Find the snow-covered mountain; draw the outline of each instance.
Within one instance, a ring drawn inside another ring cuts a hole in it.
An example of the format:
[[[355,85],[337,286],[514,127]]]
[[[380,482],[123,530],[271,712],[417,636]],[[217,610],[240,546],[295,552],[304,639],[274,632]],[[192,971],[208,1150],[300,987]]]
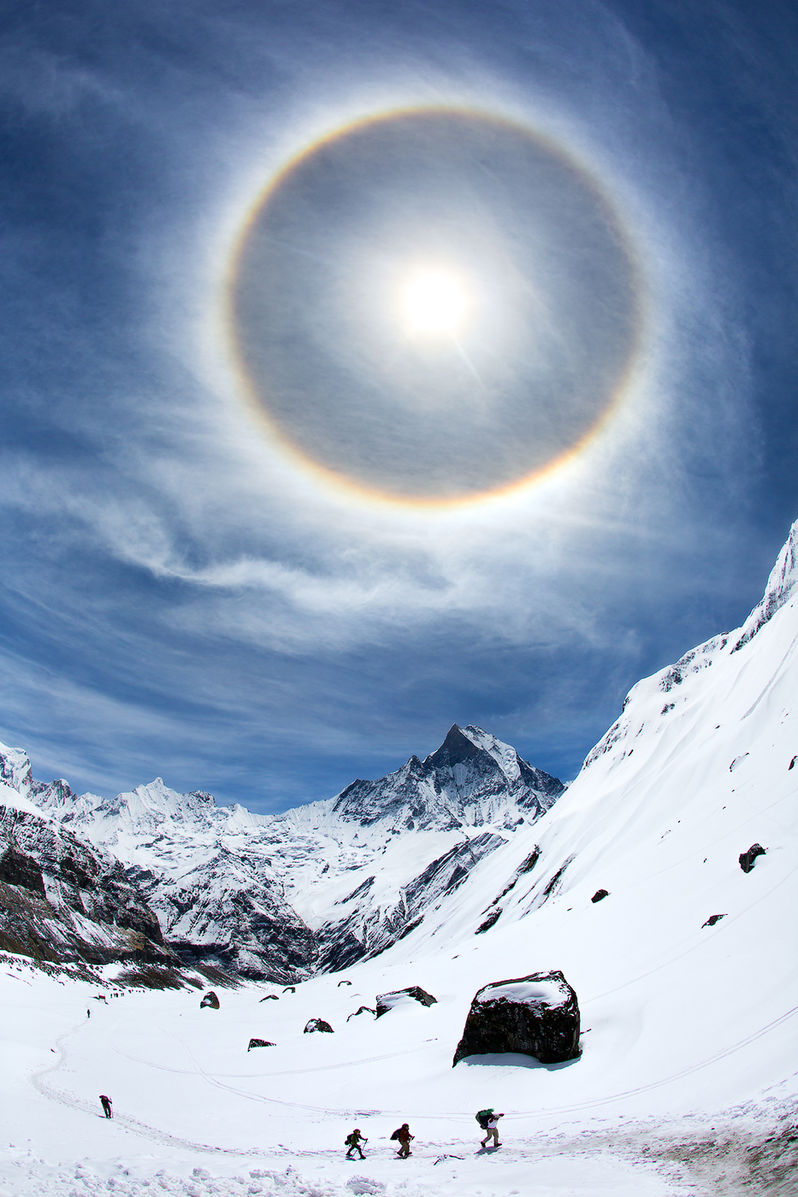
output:
[[[331,800],[296,808],[273,820],[289,850],[282,856],[283,880],[289,900],[316,931],[318,969],[333,969],[385,950],[463,883],[473,867],[509,839],[521,824],[534,822],[565,790],[561,782],[524,761],[513,748],[479,728],[452,726],[441,746],[422,761],[413,756],[397,771],[377,781],[357,780]]]
[[[0,748],[0,776],[50,818],[120,860],[159,920],[168,941],[186,962],[218,964],[239,975],[285,982],[303,978],[315,970],[338,967],[388,947],[448,892],[460,885],[475,863],[504,842],[518,824],[539,817],[563,791],[562,783],[523,761],[513,749],[480,729],[452,727],[440,748],[422,761],[413,756],[399,771],[377,781],[356,781],[336,797],[271,817],[255,815],[241,807],[219,808],[206,792],[176,793],[159,779],[109,800],[93,794],[75,795],[64,780],[43,784],[32,779],[29,758],[20,750]]]
[[[359,780],[347,787],[332,803],[332,811],[343,819],[355,821],[366,827],[379,823],[383,829],[401,831],[421,827],[427,830],[456,830],[465,825],[503,824],[510,827],[519,821],[519,810],[536,818],[552,805],[564,788],[561,782],[522,760],[514,749],[478,728],[453,725],[441,746],[423,761],[413,755],[399,771],[375,782]]]

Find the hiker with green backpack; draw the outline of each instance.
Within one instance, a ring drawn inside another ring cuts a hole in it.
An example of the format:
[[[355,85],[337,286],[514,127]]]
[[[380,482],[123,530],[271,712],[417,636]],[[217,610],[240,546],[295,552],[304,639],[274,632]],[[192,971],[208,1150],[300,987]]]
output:
[[[498,1135],[498,1119],[503,1117],[503,1113],[495,1114],[493,1108],[488,1108],[478,1112],[475,1117],[480,1127],[486,1132],[486,1136],[481,1142],[481,1149],[487,1149],[488,1141],[493,1138],[493,1147],[496,1148],[501,1145]]]
[[[351,1159],[355,1157],[351,1153],[357,1149],[361,1160],[365,1157],[360,1144],[368,1142],[367,1138],[363,1136],[359,1128],[355,1128],[345,1139],[345,1145],[348,1149],[346,1153],[346,1158]]]

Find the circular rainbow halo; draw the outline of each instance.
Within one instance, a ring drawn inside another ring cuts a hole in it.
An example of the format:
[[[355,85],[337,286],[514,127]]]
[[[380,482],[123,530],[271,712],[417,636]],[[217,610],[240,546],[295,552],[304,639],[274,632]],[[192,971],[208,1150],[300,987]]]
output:
[[[274,443],[306,472],[360,497],[418,507],[452,506],[515,490],[547,475],[581,451],[618,407],[638,358],[642,335],[641,275],[637,255],[617,209],[595,177],[572,154],[526,125],[491,113],[431,106],[377,114],[341,127],[301,149],[276,172],[249,211],[234,248],[226,286],[227,331],[240,389]]]

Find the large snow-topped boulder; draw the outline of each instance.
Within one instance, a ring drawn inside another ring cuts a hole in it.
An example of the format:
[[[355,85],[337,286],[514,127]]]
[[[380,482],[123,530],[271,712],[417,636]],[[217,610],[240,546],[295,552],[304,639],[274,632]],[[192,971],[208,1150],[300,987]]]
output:
[[[543,1063],[556,1063],[572,1059],[580,1055],[580,1013],[576,994],[559,969],[491,983],[479,990],[473,999],[462,1036],[454,1055],[453,1066],[466,1056],[493,1053],[519,1053],[533,1056]]]
[[[426,1007],[437,1003],[437,999],[419,986],[411,986],[400,990],[376,996],[376,1017],[378,1018],[398,1006],[412,1002],[420,1003]]]

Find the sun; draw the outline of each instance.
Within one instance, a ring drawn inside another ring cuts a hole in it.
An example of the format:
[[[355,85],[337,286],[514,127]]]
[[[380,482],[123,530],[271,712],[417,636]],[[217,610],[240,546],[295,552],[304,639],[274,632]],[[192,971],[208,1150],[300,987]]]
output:
[[[403,330],[408,336],[435,339],[455,338],[463,332],[473,305],[472,291],[466,279],[452,268],[439,266],[416,266],[408,269],[399,282],[396,295],[399,317]]]

